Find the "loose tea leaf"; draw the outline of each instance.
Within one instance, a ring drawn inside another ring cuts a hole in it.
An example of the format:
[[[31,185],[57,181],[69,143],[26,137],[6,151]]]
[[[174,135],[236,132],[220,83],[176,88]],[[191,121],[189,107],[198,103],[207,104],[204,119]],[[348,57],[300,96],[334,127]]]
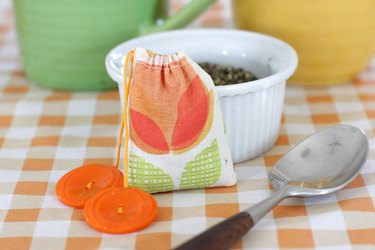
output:
[[[246,82],[256,80],[256,78],[252,73],[241,68],[237,68],[229,65],[217,64],[205,62],[206,63],[198,63],[200,67],[210,75],[213,80],[213,81],[216,86],[233,84]]]

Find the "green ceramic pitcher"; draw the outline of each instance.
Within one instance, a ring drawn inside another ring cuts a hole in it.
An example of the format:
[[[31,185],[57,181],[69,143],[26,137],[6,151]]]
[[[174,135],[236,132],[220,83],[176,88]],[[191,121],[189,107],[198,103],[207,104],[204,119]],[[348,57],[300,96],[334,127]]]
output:
[[[193,0],[173,16],[167,18],[168,6],[168,0],[61,0],[57,1],[51,0],[13,0],[16,19],[16,24],[19,43],[24,69],[28,78],[34,82],[50,88],[66,90],[98,90],[115,88],[116,84],[107,76],[104,64],[105,57],[111,48],[120,43],[131,38],[144,34],[183,27],[202,13],[209,6],[216,0]]]

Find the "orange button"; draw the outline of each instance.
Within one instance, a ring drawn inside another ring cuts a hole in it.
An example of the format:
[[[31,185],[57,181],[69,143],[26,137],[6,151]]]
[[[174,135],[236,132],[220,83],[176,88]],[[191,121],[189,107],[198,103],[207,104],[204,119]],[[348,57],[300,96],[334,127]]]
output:
[[[99,231],[116,234],[133,232],[142,229],[152,223],[156,216],[157,212],[157,204],[154,198],[148,193],[137,188],[131,187],[126,188],[122,187],[111,187],[100,192],[91,197],[86,203],[84,207],[84,216],[88,224]]]
[[[112,166],[107,166],[99,164],[90,164],[88,165],[82,166],[72,170],[63,176],[57,183],[55,189],[56,193],[58,197],[64,204],[78,208],[82,208],[88,199],[92,196],[98,192],[103,190],[109,187],[118,186],[122,186],[123,182],[123,175],[121,171],[117,168]]]

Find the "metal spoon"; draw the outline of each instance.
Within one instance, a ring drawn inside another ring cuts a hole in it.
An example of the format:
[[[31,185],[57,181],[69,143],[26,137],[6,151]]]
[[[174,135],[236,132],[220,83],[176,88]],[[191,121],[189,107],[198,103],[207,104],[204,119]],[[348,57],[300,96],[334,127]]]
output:
[[[363,131],[350,125],[337,125],[322,130],[305,139],[284,155],[274,166],[269,174],[269,180],[277,192],[256,205],[225,220],[176,248],[176,250],[191,249],[227,249],[235,243],[278,203],[284,199],[290,197],[314,197],[334,192],[342,188],[354,179],[366,162],[369,146],[367,138]]]

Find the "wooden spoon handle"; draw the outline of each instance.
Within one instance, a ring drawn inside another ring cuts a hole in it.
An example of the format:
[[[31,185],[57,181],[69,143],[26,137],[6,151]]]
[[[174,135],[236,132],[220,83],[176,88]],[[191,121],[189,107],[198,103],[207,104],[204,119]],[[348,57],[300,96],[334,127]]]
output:
[[[252,218],[248,212],[243,211],[221,222],[204,232],[192,239],[184,243],[176,248],[175,250],[203,250],[207,249],[211,250],[228,249],[234,244],[247,232],[252,228],[254,224]]]

